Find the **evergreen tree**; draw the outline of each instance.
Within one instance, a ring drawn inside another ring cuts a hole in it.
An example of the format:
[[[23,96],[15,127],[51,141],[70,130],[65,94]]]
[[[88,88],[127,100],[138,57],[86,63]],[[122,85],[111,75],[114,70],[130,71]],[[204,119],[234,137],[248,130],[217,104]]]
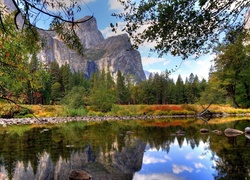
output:
[[[51,78],[51,83],[53,84],[57,82],[61,84],[62,84],[61,81],[62,83],[61,71],[60,73],[59,63],[58,65],[57,61],[52,61],[51,63],[50,61],[49,67],[49,71]]]
[[[27,89],[26,94],[27,92],[27,97],[26,102],[30,104],[36,104],[41,103],[39,104],[47,103],[49,102],[45,99],[49,99],[50,98],[48,93],[45,93],[49,91],[48,82],[49,84],[49,75],[45,69],[41,62],[39,62],[37,58],[36,53],[34,53],[31,58],[30,62],[28,64],[29,74],[31,75],[30,78],[27,79]]]
[[[174,104],[175,100],[176,92],[175,93],[176,89],[176,86],[173,79],[168,79],[167,84],[166,99],[166,104]]]
[[[122,75],[120,71],[121,70],[118,70],[117,75],[116,87],[118,104],[127,104],[129,100],[129,91],[128,87],[126,87],[125,83],[125,79]]]
[[[184,97],[185,93],[185,88],[184,83],[182,79],[181,75],[178,75],[178,77],[176,83],[175,96],[174,103],[177,104],[182,104],[184,101],[185,95]]]
[[[116,99],[115,88],[112,87],[114,83],[115,82],[111,82],[108,74],[103,70],[100,75],[96,73],[96,74],[92,76],[93,86],[90,92],[89,101],[89,103],[92,109],[96,111],[99,111],[106,112],[110,111],[113,105],[117,101]]]
[[[51,91],[51,97],[52,103],[58,102],[61,98],[62,96],[61,88],[61,84],[58,82],[54,82],[56,83],[52,84]]]
[[[61,82],[62,80],[62,87],[65,94],[67,94],[67,93],[72,87],[73,83],[71,82],[71,78],[72,74],[70,69],[69,64],[65,64],[61,66],[60,71],[60,73],[62,78]]]
[[[197,75],[193,76],[195,75],[192,73],[191,73],[188,80],[187,84],[188,94],[188,103],[191,103],[192,104],[196,102],[200,95],[198,94],[200,94],[199,85],[199,79]]]

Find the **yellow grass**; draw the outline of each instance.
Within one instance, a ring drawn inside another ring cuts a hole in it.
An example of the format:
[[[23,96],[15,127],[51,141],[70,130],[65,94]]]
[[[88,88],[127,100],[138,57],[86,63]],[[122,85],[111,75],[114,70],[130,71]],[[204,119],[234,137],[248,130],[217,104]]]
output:
[[[92,115],[97,116],[100,114],[103,116],[108,115],[123,116],[127,116],[150,115],[175,115],[188,114],[192,115],[203,111],[208,105],[203,105],[203,106],[195,104],[189,105],[191,104],[183,104],[181,105],[116,105],[112,108],[111,112],[106,113],[95,112],[89,111],[87,115]],[[65,106],[59,105],[22,105],[22,107],[28,108],[33,112],[36,117],[59,117],[68,116],[68,112]],[[208,110],[212,113],[219,113],[219,114],[223,113],[236,115],[245,115],[250,116],[250,109],[238,109],[232,107],[228,105],[211,105]],[[19,109],[12,105],[0,103],[0,116],[7,111],[11,109]]]

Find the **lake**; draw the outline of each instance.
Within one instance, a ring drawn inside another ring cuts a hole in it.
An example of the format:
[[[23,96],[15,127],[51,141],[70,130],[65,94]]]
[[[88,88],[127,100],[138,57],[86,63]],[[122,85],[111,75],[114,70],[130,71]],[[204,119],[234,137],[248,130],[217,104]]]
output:
[[[244,131],[245,127],[250,127],[250,119],[222,118],[212,119],[207,122],[203,120],[194,118],[186,119],[179,119],[171,119],[120,121],[88,122],[73,122],[65,124],[35,125],[27,125],[0,127],[0,179],[28,180],[39,179],[39,180],[52,179],[64,180],[69,179],[70,170],[83,170],[87,172],[91,175],[93,180],[104,180],[108,179],[125,180],[142,180],[146,179],[159,180],[171,179],[175,180],[188,179],[192,180],[197,179],[207,180],[216,179],[250,179],[250,137],[245,134],[234,136],[226,136],[224,133],[220,134],[212,132],[214,130],[219,130],[223,132],[227,128],[234,128]],[[200,133],[201,128],[209,129],[209,133]]]

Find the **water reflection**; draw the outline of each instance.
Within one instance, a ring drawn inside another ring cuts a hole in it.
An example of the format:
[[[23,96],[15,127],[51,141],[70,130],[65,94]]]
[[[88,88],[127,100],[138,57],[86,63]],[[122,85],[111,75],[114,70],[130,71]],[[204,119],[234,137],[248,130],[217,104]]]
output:
[[[26,179],[55,179],[64,180],[68,179],[71,169],[81,169],[87,171],[92,175],[92,179],[119,179],[123,180],[164,179],[204,179],[248,179],[250,170],[249,164],[250,156],[250,140],[248,136],[244,134],[239,136],[229,137],[212,133],[212,130],[223,130],[229,127],[236,128],[243,131],[249,124],[248,120],[232,121],[225,123],[218,123],[212,120],[205,124],[203,121],[194,119],[180,120],[160,120],[112,122],[112,121],[100,123],[83,123],[85,122],[43,126],[15,126],[0,128],[0,179],[13,179],[17,180]],[[209,133],[202,134],[199,130],[204,127],[209,129]],[[183,134],[179,134],[175,132],[186,132]]]
[[[158,150],[148,147],[148,146],[143,158],[143,165],[141,171],[135,174],[134,180],[153,179],[200,179],[201,177],[205,180],[214,178],[213,173],[214,171],[213,167],[215,163],[212,159],[214,155],[209,149],[209,138],[206,143],[201,141],[198,145],[194,147],[194,140],[190,138],[189,142],[185,137],[181,148],[176,137],[174,141],[170,145],[170,150],[168,153],[162,149]]]

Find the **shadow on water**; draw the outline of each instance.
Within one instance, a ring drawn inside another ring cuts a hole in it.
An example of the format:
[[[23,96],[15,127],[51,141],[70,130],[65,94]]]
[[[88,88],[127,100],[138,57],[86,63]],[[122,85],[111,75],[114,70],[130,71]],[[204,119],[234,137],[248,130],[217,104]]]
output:
[[[151,178],[163,179],[167,177],[178,179],[185,177],[188,179],[195,179],[196,176],[204,175],[205,179],[248,179],[250,170],[249,164],[250,158],[250,137],[246,134],[228,137],[223,134],[213,133],[213,130],[223,131],[227,128],[235,128],[244,131],[245,127],[250,127],[249,120],[234,121],[215,120],[211,119],[207,121],[196,119],[164,119],[159,120],[149,120],[127,121],[116,122],[114,121],[108,121],[96,123],[76,122],[66,124],[48,125],[10,126],[0,128],[0,179],[12,179],[17,180],[25,179],[29,180],[38,179],[53,179],[68,180],[71,169],[80,169],[89,173],[93,179],[119,179],[123,180]],[[207,128],[210,132],[203,133],[199,132],[201,128]]]

